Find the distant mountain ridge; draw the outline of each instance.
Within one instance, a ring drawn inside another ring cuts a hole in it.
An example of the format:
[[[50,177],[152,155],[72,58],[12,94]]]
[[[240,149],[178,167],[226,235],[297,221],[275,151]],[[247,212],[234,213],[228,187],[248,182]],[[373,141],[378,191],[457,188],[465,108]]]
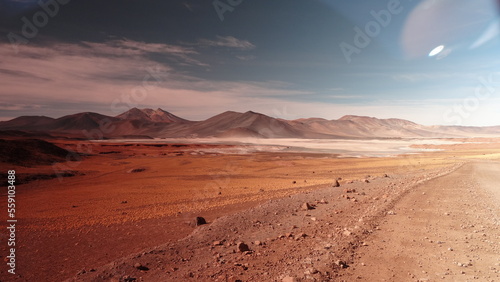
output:
[[[121,119],[127,119],[131,120],[134,119],[146,121],[159,122],[168,122],[166,123],[175,122],[187,122],[187,120],[181,118],[159,108],[155,110],[146,108],[147,109],[143,109],[133,108],[115,117]]]
[[[161,109],[143,109],[133,108],[114,117],[90,112],[85,112],[61,117],[56,119],[43,116],[23,116],[7,121],[0,122],[0,130],[16,130],[30,132],[68,134],[85,137],[90,132],[100,130],[105,138],[124,138],[128,136],[140,136],[156,138],[204,138],[208,137],[227,138],[300,138],[315,139],[380,138],[435,138],[458,137],[489,137],[500,136],[500,126],[486,127],[442,126],[425,126],[406,120],[393,118],[387,119],[379,119],[374,117],[347,115],[335,120],[330,120],[319,118],[305,118],[293,120],[278,119],[263,114],[250,111],[243,113],[228,111],[202,121],[191,121],[177,116]]]

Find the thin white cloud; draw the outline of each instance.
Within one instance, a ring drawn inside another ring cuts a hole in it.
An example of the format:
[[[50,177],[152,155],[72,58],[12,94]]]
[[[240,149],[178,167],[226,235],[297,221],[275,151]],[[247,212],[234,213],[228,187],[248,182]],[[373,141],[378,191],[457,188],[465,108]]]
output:
[[[157,53],[178,54],[189,55],[198,53],[192,49],[181,46],[159,43],[148,43],[129,40],[116,40],[98,45],[102,46],[104,45],[111,46],[120,50],[135,51],[140,54],[151,53]],[[96,45],[95,43],[90,45]]]
[[[5,103],[0,101],[0,110],[9,111],[29,110],[39,109],[43,107],[41,105],[31,104],[23,104]]]
[[[369,96],[359,95],[349,95],[345,94],[347,95],[330,95],[326,96],[327,98],[338,99],[365,99],[370,98]]]
[[[188,65],[194,65],[206,67],[208,64],[201,62],[193,57],[200,54],[192,48],[183,46],[159,43],[148,43],[129,40],[116,40],[103,43],[94,43],[84,42],[83,44],[91,49],[96,51],[95,55],[122,56],[128,56],[132,55],[139,56],[143,56],[154,53],[176,58],[181,62]]]
[[[202,39],[199,41],[199,45],[204,46],[216,47],[220,47],[233,48],[243,50],[251,50],[255,48],[256,48],[256,46],[247,40],[241,40],[236,38],[232,36],[217,36],[217,40]]]
[[[256,56],[252,55],[239,55],[235,57],[242,61],[251,61],[256,59]]]
[[[408,74],[401,74],[393,75],[392,78],[397,81],[417,82],[423,80],[448,78],[452,76],[449,74],[443,74],[439,75],[439,78],[436,74],[428,73],[410,73]]]
[[[392,74],[388,74],[391,78],[397,81],[410,82],[417,82],[434,80],[435,81],[440,81],[452,79],[457,80],[455,79],[472,80],[477,79],[477,73],[467,72],[452,72],[432,71],[434,72],[418,73],[408,73]]]

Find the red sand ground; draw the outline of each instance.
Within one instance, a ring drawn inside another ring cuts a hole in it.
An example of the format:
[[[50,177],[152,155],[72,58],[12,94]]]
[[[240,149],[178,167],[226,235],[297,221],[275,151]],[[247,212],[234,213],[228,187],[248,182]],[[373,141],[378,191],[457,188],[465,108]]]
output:
[[[121,279],[127,275],[148,280],[179,281],[191,278],[195,281],[235,278],[244,280],[256,279],[262,275],[270,278],[256,281],[279,281],[287,275],[300,279],[318,276],[314,279],[339,279],[345,275],[356,275],[367,278],[367,272],[359,274],[349,267],[347,271],[324,262],[317,273],[306,274],[301,260],[317,258],[309,252],[320,246],[324,258],[354,261],[358,249],[355,244],[374,234],[388,235],[374,228],[387,217],[384,212],[412,192],[417,183],[451,171],[460,164],[479,159],[497,160],[500,156],[500,144],[472,144],[439,146],[448,151],[390,158],[340,159],[328,154],[288,153],[257,153],[248,155],[192,154],[207,149],[227,145],[183,145],[156,147],[143,144],[105,144],[85,143],[92,149],[91,156],[64,164],[68,169],[79,172],[76,176],[49,180],[37,180],[18,186],[18,252],[17,277],[6,273],[7,267],[0,268],[0,280],[55,281],[73,277],[84,280]],[[162,259],[150,256],[143,263],[152,263],[149,271],[141,271],[133,268],[132,258],[124,259],[124,268],[103,265],[163,244],[173,244],[171,248],[159,248],[165,251]],[[249,242],[257,238],[264,243],[263,248],[269,249],[266,255],[250,254],[251,262],[239,263],[247,257],[232,253],[236,242],[244,239]],[[318,234],[324,234],[332,246],[326,251],[316,240],[304,239],[305,245],[295,245],[294,240],[266,240],[276,235],[308,233],[311,239],[311,230]],[[2,170],[15,169],[20,177],[32,174],[54,174],[52,166],[40,166],[28,168],[1,163]],[[299,211],[301,202],[321,200],[320,196],[326,198],[328,208],[304,212]],[[182,241],[176,241],[192,233],[194,228],[188,224],[195,216],[204,216],[211,225],[200,227],[193,235]],[[225,249],[216,252],[223,257],[225,250],[231,258],[222,263],[210,243],[216,240],[224,240]],[[55,141],[60,146],[76,150],[81,141]],[[358,188],[355,202],[343,189],[350,185]],[[259,235],[252,236],[263,222],[273,227]],[[331,182],[339,176],[342,187],[332,191]],[[367,218],[366,226],[354,223],[362,218]],[[4,243],[0,248],[3,258],[8,250]],[[264,215],[277,213],[278,219],[269,219]],[[345,229],[356,235],[343,238]],[[382,272],[377,278],[393,279]],[[178,260],[183,255],[192,257],[186,261]],[[6,222],[6,214],[2,213],[1,224]],[[206,265],[220,271],[207,271]],[[5,192],[0,205],[5,206]],[[371,183],[360,182],[367,177]],[[257,210],[247,210],[260,204]],[[295,224],[297,230],[287,230]],[[87,273],[75,276],[84,269]],[[243,229],[236,232],[230,228]],[[227,219],[228,214],[236,217]],[[309,219],[316,216],[316,222]]]

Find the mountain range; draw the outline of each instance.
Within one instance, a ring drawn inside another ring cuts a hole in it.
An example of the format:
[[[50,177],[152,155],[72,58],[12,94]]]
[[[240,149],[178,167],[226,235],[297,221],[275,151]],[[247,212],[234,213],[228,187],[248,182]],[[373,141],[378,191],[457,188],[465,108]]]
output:
[[[500,126],[480,127],[452,126],[426,126],[402,119],[380,119],[372,117],[348,115],[336,120],[330,120],[319,118],[310,118],[291,120],[281,119],[250,111],[243,113],[228,111],[202,121],[191,121],[177,116],[161,109],[143,109],[133,108],[114,117],[91,112],[85,112],[61,117],[56,119],[44,116],[23,116],[7,121],[0,122],[0,130],[5,131],[10,130],[37,133],[67,135],[83,137],[92,135],[97,137],[112,138],[202,138],[210,137],[229,138],[247,137],[262,138],[299,138],[316,139],[381,138],[431,138],[462,137],[489,137],[500,136]]]

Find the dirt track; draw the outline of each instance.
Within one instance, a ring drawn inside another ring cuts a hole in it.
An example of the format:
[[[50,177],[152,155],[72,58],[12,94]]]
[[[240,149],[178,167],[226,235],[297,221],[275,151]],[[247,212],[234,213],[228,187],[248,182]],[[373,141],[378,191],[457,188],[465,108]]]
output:
[[[350,282],[356,279],[378,281],[500,281],[500,185],[500,162],[473,162],[465,165],[453,173],[418,186],[399,202],[394,209],[395,215],[388,215],[376,233],[366,239],[366,246],[358,250],[356,260],[343,277]]]

